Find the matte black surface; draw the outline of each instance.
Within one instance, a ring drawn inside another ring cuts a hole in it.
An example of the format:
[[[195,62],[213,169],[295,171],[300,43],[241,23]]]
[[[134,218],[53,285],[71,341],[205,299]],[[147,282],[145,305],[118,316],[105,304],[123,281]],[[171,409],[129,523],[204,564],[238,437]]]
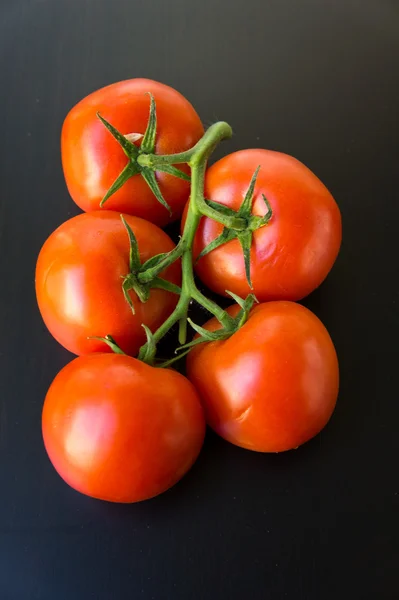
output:
[[[393,600],[399,598],[398,364],[399,300],[398,268],[399,206],[398,196],[399,4],[396,0],[184,0],[2,0],[0,4],[0,286],[0,367],[0,600],[81,600],[94,599],[195,600]],[[209,434],[202,455],[190,474],[176,487],[159,498],[138,505],[120,506],[91,500],[67,488],[50,465],[42,445],[40,420],[43,398],[54,375],[72,357],[47,334],[36,307],[33,284],[35,260],[42,243],[55,227],[78,211],[66,192],[60,163],[59,138],[63,118],[74,103],[93,90],[111,82],[135,76],[151,77],[176,87],[193,102],[206,124],[221,118],[232,124],[236,135],[218,154],[245,147],[262,146],[291,153],[308,165],[332,191],[343,213],[344,241],[340,257],[326,283],[305,302],[328,326],[339,353],[342,381],[337,411],[323,433],[296,452],[265,456],[238,449]]]

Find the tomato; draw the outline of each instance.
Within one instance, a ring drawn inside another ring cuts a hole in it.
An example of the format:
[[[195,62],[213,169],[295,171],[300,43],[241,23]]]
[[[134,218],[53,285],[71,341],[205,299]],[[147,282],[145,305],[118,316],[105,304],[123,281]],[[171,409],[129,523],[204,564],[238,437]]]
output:
[[[279,452],[295,448],[312,438],[326,425],[335,407],[338,391],[339,377],[337,357],[329,334],[318,318],[303,306],[288,301],[276,301],[256,306],[250,313],[248,320],[240,330],[224,341],[205,342],[192,348],[188,356],[188,376],[198,391],[202,400],[208,424],[223,438],[241,447],[261,452]],[[220,328],[220,324],[213,318],[204,327],[213,331]],[[237,314],[237,307],[229,309],[230,314]]]
[[[192,385],[185,377],[173,370],[153,368],[131,357],[113,354],[93,354],[75,359],[60,371],[51,385],[45,400],[42,418],[43,439],[50,460],[61,477],[73,488],[95,498],[116,502],[135,502],[156,496],[174,485],[190,468],[196,459],[202,446],[205,432],[205,420],[197,393]]]
[[[309,169],[293,157],[277,152],[257,149],[236,152],[221,159],[208,169],[205,182],[205,197],[236,210],[240,207],[256,168],[260,166],[254,193],[253,214],[263,216],[267,211],[262,194],[267,198],[273,212],[269,223],[254,232],[250,258],[251,275],[254,292],[259,301],[278,300],[299,300],[317,288],[328,274],[337,256],[341,241],[341,220],[339,208],[328,190]],[[229,290],[244,298],[250,291],[245,272],[243,253],[239,240],[234,239],[201,257],[196,266],[196,271],[201,280],[212,290],[223,295]],[[204,248],[222,232],[223,226],[208,218],[203,218],[197,231],[193,250],[195,259]]]
[[[159,154],[169,154],[187,150],[201,138],[204,132],[200,119],[193,107],[180,93],[166,85],[146,79],[132,79],[113,84],[96,91],[79,102],[68,114],[63,125],[61,139],[62,161],[66,183],[73,200],[85,211],[98,210],[101,200],[128,162],[123,150],[97,117],[97,111],[124,135],[131,133],[144,134],[149,116],[150,99],[147,92],[152,93],[156,102],[157,120],[157,132],[155,152]],[[174,212],[171,218],[166,208],[159,203],[139,173],[132,177],[105,203],[104,208],[138,216],[162,226],[180,216],[189,195],[189,183],[168,174],[157,172],[157,180],[164,198]],[[179,164],[180,169],[188,173],[188,168]]]
[[[129,292],[135,311],[134,315],[123,294],[122,287],[123,277],[129,273],[129,237],[118,213],[107,211],[98,211],[79,215],[63,223],[45,242],[38,257],[36,272],[36,290],[38,305],[44,321],[50,332],[65,348],[78,355],[106,351],[106,345],[100,341],[87,339],[91,337],[111,335],[126,353],[135,354],[145,340],[144,323],[154,332],[174,309],[178,297],[171,292],[152,288],[148,302],[142,303],[133,291]],[[136,236],[142,263],[154,255],[170,251],[175,246],[169,236],[152,223],[139,218],[125,215],[125,219]],[[175,284],[180,284],[180,263],[176,262],[160,275]]]

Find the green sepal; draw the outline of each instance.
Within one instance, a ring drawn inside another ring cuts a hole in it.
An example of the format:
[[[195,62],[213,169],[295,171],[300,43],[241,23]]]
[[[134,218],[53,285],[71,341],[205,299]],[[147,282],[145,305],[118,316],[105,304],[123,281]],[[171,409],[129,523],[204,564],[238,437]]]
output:
[[[219,332],[224,330],[218,330],[215,332],[210,331],[200,326],[195,323],[189,318],[187,320],[192,328],[196,331],[195,332],[205,339],[207,341],[213,341],[221,338]]]
[[[208,206],[209,206],[223,215],[234,217],[238,216],[237,215],[237,212],[230,208],[222,204],[213,201],[208,199],[204,200]]]
[[[226,290],[226,294],[227,294],[236,301],[237,304],[243,309],[244,309],[246,300],[245,300],[236,294],[228,290]]]
[[[166,173],[186,181],[189,182],[191,181],[191,178],[188,174],[177,168],[172,165],[168,165],[166,164],[164,165],[160,165],[156,167],[156,171]]]
[[[196,258],[197,263],[201,258],[222,245],[236,238],[238,233],[225,227],[221,234],[206,246]]]
[[[156,105],[154,97],[151,93],[147,93],[150,97],[150,106],[149,117],[146,130],[142,139],[140,150],[140,153],[151,154],[154,152],[155,146],[157,123]]]
[[[116,140],[119,143],[127,157],[131,159],[137,157],[139,153],[139,148],[134,144],[130,141],[122,134],[111,124],[105,119],[97,112],[97,116],[103,124]]]
[[[252,293],[247,296],[245,300],[236,295],[231,292],[226,290],[226,293],[232,297],[239,305],[241,309],[238,313],[235,318],[235,326],[234,330],[238,331],[246,321],[251,310],[255,302],[258,303],[256,296]]]
[[[250,184],[246,193],[243,201],[238,211],[238,215],[242,217],[249,218],[251,214],[254,194],[255,185],[260,168],[260,166],[258,166],[255,171],[251,179]]]
[[[150,268],[152,268],[158,265],[167,255],[167,253],[161,253],[157,255],[155,255],[149,259],[141,266],[140,271],[143,272]]]
[[[102,199],[100,203],[100,207],[102,207],[108,199],[122,187],[126,182],[131,177],[140,173],[140,169],[137,164],[133,162],[129,162],[117,178],[113,183],[105,195]]]
[[[210,341],[202,337],[199,337],[186,344],[182,345],[177,348],[175,352],[179,357],[182,356],[187,353],[195,346],[208,341]],[[179,354],[180,351],[187,351],[186,350],[188,351],[183,353],[185,354]]]
[[[136,273],[140,270],[141,266],[140,255],[137,240],[133,231],[130,226],[126,221],[123,215],[120,215],[123,224],[128,234],[130,247],[129,254],[129,268],[131,273]]]
[[[195,346],[201,343],[208,342],[225,340],[233,334],[235,330],[220,329],[214,332],[206,330],[206,329],[196,324],[189,318],[187,320],[191,326],[196,332],[200,337],[197,338],[188,343],[181,346],[176,349],[176,354],[182,350],[190,349]]]
[[[129,291],[134,288],[130,285],[129,279],[125,278],[122,284],[122,289],[125,299],[130,307],[133,314],[134,315],[135,314],[135,310],[133,302],[130,296]]]
[[[171,359],[164,360],[160,359],[161,360],[156,361],[156,367],[159,368],[167,368],[173,364],[174,363],[180,360],[189,353],[191,348],[189,348],[184,351],[176,356],[171,358]],[[176,349],[175,354],[177,354],[177,350]]]
[[[115,341],[112,336],[108,335],[104,337],[95,336],[91,336],[87,339],[91,339],[101,341],[108,345],[113,351],[114,353],[122,355],[127,355],[123,351],[118,345]]]
[[[172,211],[170,207],[163,197],[156,178],[154,171],[146,167],[142,167],[141,174],[144,179],[156,198],[169,212],[170,215],[172,215]]]
[[[271,206],[268,200],[264,194],[262,194],[262,198],[265,204],[267,209],[267,213],[263,217],[252,215],[249,219],[249,228],[253,231],[257,230],[265,225],[267,225],[271,218],[273,213]]]
[[[153,334],[149,328],[143,323],[142,326],[144,328],[146,335],[146,343],[141,347],[139,352],[138,359],[148,364],[152,364],[154,358],[156,354],[156,344],[154,340]]]
[[[244,230],[246,231],[239,232],[237,236],[242,248],[244,259],[245,271],[247,282],[251,290],[253,288],[250,271],[250,258],[252,242],[252,231],[248,230]]]

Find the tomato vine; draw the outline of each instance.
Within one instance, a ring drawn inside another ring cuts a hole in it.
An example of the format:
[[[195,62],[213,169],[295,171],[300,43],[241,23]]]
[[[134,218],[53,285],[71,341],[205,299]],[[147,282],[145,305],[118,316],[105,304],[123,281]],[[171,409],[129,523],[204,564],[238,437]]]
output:
[[[133,232],[124,221],[130,240],[130,272],[124,279],[122,286],[126,300],[133,309],[128,290],[133,290],[143,303],[148,299],[151,287],[160,287],[179,294],[179,299],[174,311],[154,333],[144,326],[148,340],[140,349],[138,358],[149,364],[154,364],[157,344],[175,324],[179,322],[179,351],[188,351],[192,345],[215,339],[226,339],[239,329],[246,320],[256,298],[252,293],[243,299],[226,290],[242,308],[234,319],[224,309],[208,298],[198,288],[194,279],[192,249],[194,239],[201,217],[206,216],[224,225],[223,233],[201,252],[201,256],[237,237],[242,247],[248,284],[252,288],[250,270],[250,254],[253,232],[268,224],[272,216],[272,210],[267,198],[263,196],[266,212],[263,217],[251,215],[252,204],[259,167],[255,171],[241,206],[237,212],[204,198],[204,179],[208,160],[218,143],[232,136],[232,128],[225,122],[218,122],[212,125],[192,148],[181,153],[165,155],[154,154],[156,131],[156,105],[153,97],[150,93],[150,108],[147,128],[139,148],[99,115],[101,121],[122,147],[129,161],[104,198],[101,205],[132,176],[141,174],[160,203],[169,208],[164,199],[156,182],[155,171],[161,171],[180,177],[188,177],[174,165],[185,163],[191,168],[191,185],[188,210],[184,230],[179,242],[171,252],[153,257],[143,265],[140,264],[138,245]],[[218,319],[223,328],[212,334],[188,319],[188,309],[192,299]],[[180,258],[182,262],[182,289],[159,278],[159,273]],[[197,339],[187,344],[187,322],[200,335]],[[163,366],[169,365],[183,355],[179,353],[176,358],[166,361]],[[114,343],[104,337],[105,342],[114,349]]]

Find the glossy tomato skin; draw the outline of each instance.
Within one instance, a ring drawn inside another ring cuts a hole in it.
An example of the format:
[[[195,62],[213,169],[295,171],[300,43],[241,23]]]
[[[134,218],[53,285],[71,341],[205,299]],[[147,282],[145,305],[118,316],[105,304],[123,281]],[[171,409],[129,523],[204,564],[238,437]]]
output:
[[[291,302],[281,301],[261,304],[253,309],[246,324],[228,340],[200,344],[192,349],[188,356],[188,376],[200,394],[208,424],[223,438],[238,446],[261,452],[280,452],[295,448],[312,438],[326,425],[335,407],[338,392],[339,374],[337,356],[329,334],[318,318],[303,306]],[[205,327],[213,331],[221,326],[213,319]],[[238,311],[235,307],[229,309],[230,315]]]
[[[75,359],[60,371],[51,385],[45,400],[42,418],[43,439],[50,460],[61,477],[73,488],[86,495],[103,500],[127,503],[140,501],[157,495],[173,486],[190,468],[196,459],[203,444],[205,425],[203,412],[196,390],[185,377],[170,369],[155,369],[131,357],[112,354],[95,354]]]
[[[254,197],[253,214],[264,216],[267,211],[262,195],[266,196],[271,206],[273,214],[269,224],[255,231],[251,251],[251,274],[254,292],[259,301],[280,300],[298,300],[306,296],[321,284],[332,267],[339,251],[342,236],[340,211],[332,195],[316,176],[304,165],[293,157],[277,152],[259,149],[239,151],[221,159],[207,170],[205,185],[205,197],[237,210],[242,202],[255,169],[260,166]],[[228,289],[244,298],[250,291],[246,280],[242,250],[238,240],[233,240],[201,258],[196,265],[196,272],[204,283],[212,290],[224,296]],[[194,244],[194,259],[215,238],[222,232],[223,226],[208,218],[202,218]]]
[[[135,308],[134,315],[122,293],[122,279],[129,271],[129,238],[119,214],[111,211],[98,211],[79,215],[67,221],[51,234],[43,246],[38,258],[36,270],[36,292],[39,309],[47,328],[59,343],[76,355],[107,351],[107,347],[103,342],[87,338],[95,336],[111,335],[125,352],[134,355],[145,341],[144,322],[153,332],[173,310],[177,301],[177,295],[153,288],[147,302],[141,303],[134,292],[130,292]],[[152,256],[173,249],[174,245],[170,237],[155,225],[137,217],[125,215],[126,220],[134,231],[138,244],[142,263]],[[180,264],[176,262],[160,275],[178,285],[181,279]]]
[[[202,136],[204,132],[200,119],[193,107],[181,94],[169,86],[147,79],[132,79],[113,84],[96,91],[79,102],[68,114],[63,125],[61,137],[61,150],[64,175],[69,192],[76,204],[85,211],[98,210],[103,197],[128,162],[127,158],[120,146],[96,116],[97,111],[123,134],[136,133],[144,134],[148,122],[150,100],[147,92],[151,92],[156,100],[157,120],[156,154],[167,154],[185,151],[194,145]],[[156,199],[141,176],[137,175],[129,179],[104,205],[104,210],[112,210],[138,216],[162,226],[179,217],[189,196],[189,183],[178,178],[159,172],[157,178],[163,196],[173,211],[173,217]],[[178,166],[188,172],[185,166]]]

